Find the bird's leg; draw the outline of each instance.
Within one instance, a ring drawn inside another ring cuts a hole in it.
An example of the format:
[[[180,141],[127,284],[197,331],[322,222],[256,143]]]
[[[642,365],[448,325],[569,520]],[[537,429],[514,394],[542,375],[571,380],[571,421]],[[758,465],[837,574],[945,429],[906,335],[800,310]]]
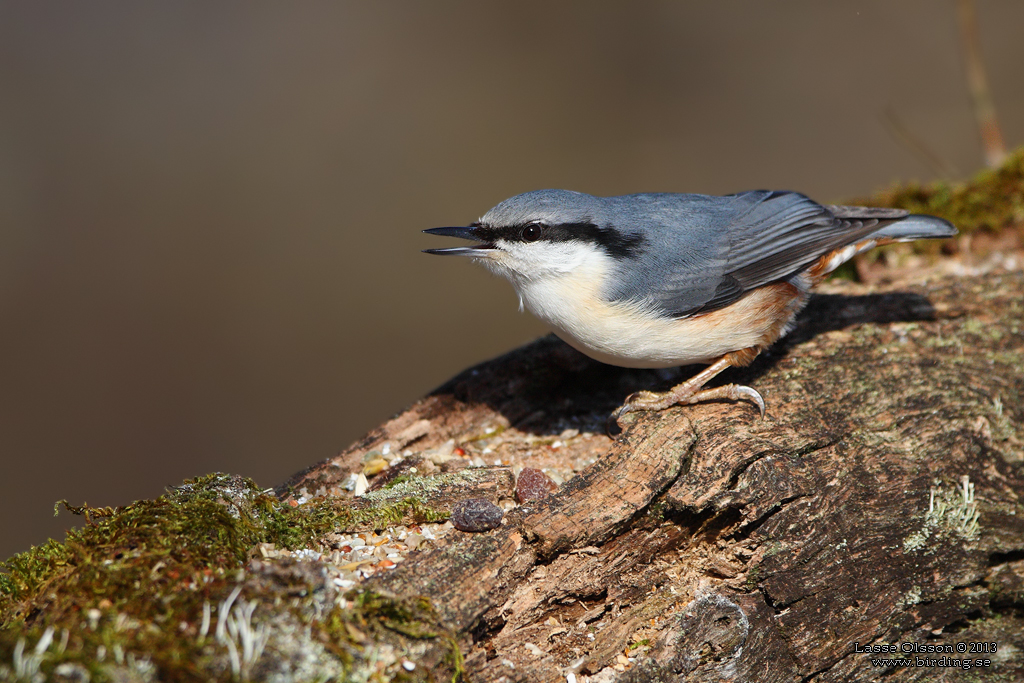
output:
[[[642,391],[631,395],[621,407],[611,415],[611,419],[616,421],[627,413],[642,410],[663,410],[676,404],[692,404],[706,401],[722,399],[734,400],[747,399],[756,404],[763,418],[765,411],[765,404],[760,394],[750,387],[732,384],[710,389],[702,389],[705,384],[728,367],[748,365],[758,354],[761,348],[751,348],[729,353],[725,355],[696,375],[667,392],[661,393]]]

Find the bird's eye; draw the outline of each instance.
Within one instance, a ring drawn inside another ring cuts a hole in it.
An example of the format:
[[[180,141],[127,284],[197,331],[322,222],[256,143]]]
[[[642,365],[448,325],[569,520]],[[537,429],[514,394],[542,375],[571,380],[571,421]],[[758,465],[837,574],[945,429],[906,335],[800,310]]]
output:
[[[535,242],[541,238],[543,230],[541,225],[536,223],[531,223],[523,228],[521,235],[523,240],[527,242]]]

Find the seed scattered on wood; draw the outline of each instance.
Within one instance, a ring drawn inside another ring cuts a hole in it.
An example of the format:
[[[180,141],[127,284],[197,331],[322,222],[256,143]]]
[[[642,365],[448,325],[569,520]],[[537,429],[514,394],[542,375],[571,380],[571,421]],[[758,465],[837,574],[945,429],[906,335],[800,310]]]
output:
[[[557,489],[557,485],[541,470],[532,468],[524,468],[520,473],[516,483],[515,498],[517,502],[522,503],[532,500],[538,500],[544,498]]]
[[[386,460],[380,457],[377,457],[365,463],[363,467],[363,475],[372,476],[381,472],[388,468],[389,464]]]
[[[453,506],[451,520],[454,527],[462,531],[471,532],[478,532],[493,529],[499,526],[504,513],[502,509],[488,500],[480,498],[471,498],[460,501]]]

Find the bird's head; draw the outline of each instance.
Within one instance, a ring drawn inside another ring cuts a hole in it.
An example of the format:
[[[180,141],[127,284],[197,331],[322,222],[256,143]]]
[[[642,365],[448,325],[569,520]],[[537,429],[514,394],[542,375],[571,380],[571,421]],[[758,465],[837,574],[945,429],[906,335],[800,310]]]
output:
[[[641,235],[626,232],[615,226],[609,215],[603,199],[582,193],[560,190],[541,190],[515,196],[498,204],[476,222],[464,227],[443,227],[424,230],[431,234],[464,238],[478,243],[468,246],[424,250],[430,254],[471,256],[496,273],[507,277],[518,289],[528,284],[569,273],[597,260],[628,258],[638,250],[643,240]]]

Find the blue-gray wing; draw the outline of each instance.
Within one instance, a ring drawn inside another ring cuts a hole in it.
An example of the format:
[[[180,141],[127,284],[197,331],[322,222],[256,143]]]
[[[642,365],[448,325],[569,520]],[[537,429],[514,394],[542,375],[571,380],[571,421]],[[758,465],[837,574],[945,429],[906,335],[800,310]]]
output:
[[[713,199],[718,200],[710,213],[714,224],[701,231],[701,263],[679,262],[677,267],[670,266],[653,300],[661,314],[672,317],[681,317],[722,308],[734,302],[747,292],[763,285],[788,279],[808,268],[823,255],[854,242],[878,230],[880,223],[888,223],[908,215],[904,211],[888,209],[867,209],[860,207],[825,207],[796,192],[753,191]]]

